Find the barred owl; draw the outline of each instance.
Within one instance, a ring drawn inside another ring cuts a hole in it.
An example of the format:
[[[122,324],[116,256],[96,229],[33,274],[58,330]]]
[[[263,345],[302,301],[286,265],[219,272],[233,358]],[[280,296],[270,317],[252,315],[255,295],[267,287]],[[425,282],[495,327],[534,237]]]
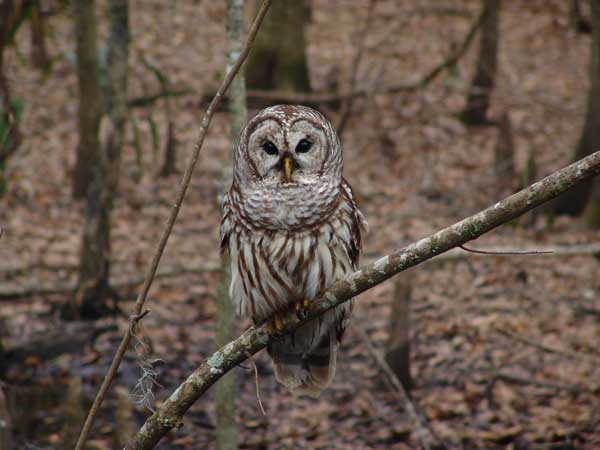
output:
[[[342,151],[339,139],[332,126],[318,111],[302,106],[280,105],[265,109],[252,118],[243,130],[235,153],[233,182],[224,200],[221,228],[221,249],[231,254],[231,276],[230,295],[239,314],[251,317],[257,324],[268,320],[277,325],[284,314],[294,310],[299,313],[333,283],[356,269],[361,245],[361,228],[367,227],[364,217],[357,208],[350,186],[342,176]],[[278,339],[272,339],[267,349],[273,361],[277,380],[294,393],[316,396],[330,384],[335,373],[337,349],[352,311],[352,303],[348,302],[329,311],[319,318]]]

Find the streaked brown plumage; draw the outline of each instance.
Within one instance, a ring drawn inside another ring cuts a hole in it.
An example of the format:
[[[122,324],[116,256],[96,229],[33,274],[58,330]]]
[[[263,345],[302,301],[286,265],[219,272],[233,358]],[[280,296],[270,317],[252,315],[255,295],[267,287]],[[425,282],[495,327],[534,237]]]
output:
[[[239,314],[250,316],[258,324],[306,299],[311,301],[330,285],[356,269],[361,245],[361,228],[367,225],[356,205],[350,186],[342,177],[342,152],[339,140],[330,123],[318,111],[302,106],[280,105],[265,109],[252,118],[243,131],[234,158],[234,175],[232,185],[224,200],[221,229],[222,249],[230,251],[232,276],[230,294]],[[295,393],[317,396],[331,381],[334,375],[337,347],[352,311],[353,303],[349,302],[330,311],[320,318],[301,327],[293,333],[271,343],[267,349],[273,360],[277,379]]]

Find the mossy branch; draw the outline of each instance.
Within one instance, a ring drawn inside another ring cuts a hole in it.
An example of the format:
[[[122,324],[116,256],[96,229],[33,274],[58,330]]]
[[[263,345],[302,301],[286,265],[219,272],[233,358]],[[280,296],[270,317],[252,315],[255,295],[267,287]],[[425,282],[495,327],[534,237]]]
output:
[[[291,332],[303,324],[321,315],[330,309],[381,283],[396,274],[479,237],[497,227],[556,197],[582,182],[600,174],[600,151],[551,174],[540,181],[500,201],[486,209],[413,244],[397,250],[339,281],[312,303],[305,320],[301,320],[294,315],[289,316],[283,332]],[[238,339],[227,344],[202,363],[148,419],[128,445],[127,450],[148,450],[153,448],[170,429],[182,426],[184,414],[198,398],[226,373],[266,346],[270,338],[265,324],[247,329]]]

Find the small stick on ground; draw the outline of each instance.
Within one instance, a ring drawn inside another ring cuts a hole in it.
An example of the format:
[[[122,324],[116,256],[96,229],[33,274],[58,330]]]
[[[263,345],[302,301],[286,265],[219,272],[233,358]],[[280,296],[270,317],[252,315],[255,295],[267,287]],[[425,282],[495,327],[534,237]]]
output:
[[[500,334],[508,338],[539,349],[545,352],[555,354],[569,358],[582,360],[595,365],[600,365],[600,357],[596,357],[592,355],[560,349],[542,344],[526,337],[513,333],[507,330],[496,327],[493,329]]]
[[[598,388],[592,388],[584,386],[539,381],[529,378],[525,378],[500,372],[493,376],[488,385],[486,391],[491,399],[494,384],[498,381],[520,385],[531,385],[540,388],[567,391],[574,394],[587,393],[594,393],[598,391]]]
[[[264,409],[260,394],[259,385],[259,378],[258,371],[257,367],[252,358],[250,356],[249,360],[253,368],[255,377],[256,391],[257,400],[260,408],[263,415],[264,417],[266,414],[265,409]]]

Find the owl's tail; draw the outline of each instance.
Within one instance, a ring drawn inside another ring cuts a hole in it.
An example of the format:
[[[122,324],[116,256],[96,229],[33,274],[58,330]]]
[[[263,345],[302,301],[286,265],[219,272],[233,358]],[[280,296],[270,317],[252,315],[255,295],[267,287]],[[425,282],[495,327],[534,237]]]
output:
[[[273,342],[268,346],[268,351],[273,361],[277,380],[288,388],[294,395],[307,395],[317,398],[322,391],[329,386],[335,374],[337,350],[338,344],[335,331],[332,329],[323,335],[317,345],[304,352],[302,343],[296,341],[303,338],[302,328],[316,326],[312,321],[293,334],[285,337],[280,341]]]

